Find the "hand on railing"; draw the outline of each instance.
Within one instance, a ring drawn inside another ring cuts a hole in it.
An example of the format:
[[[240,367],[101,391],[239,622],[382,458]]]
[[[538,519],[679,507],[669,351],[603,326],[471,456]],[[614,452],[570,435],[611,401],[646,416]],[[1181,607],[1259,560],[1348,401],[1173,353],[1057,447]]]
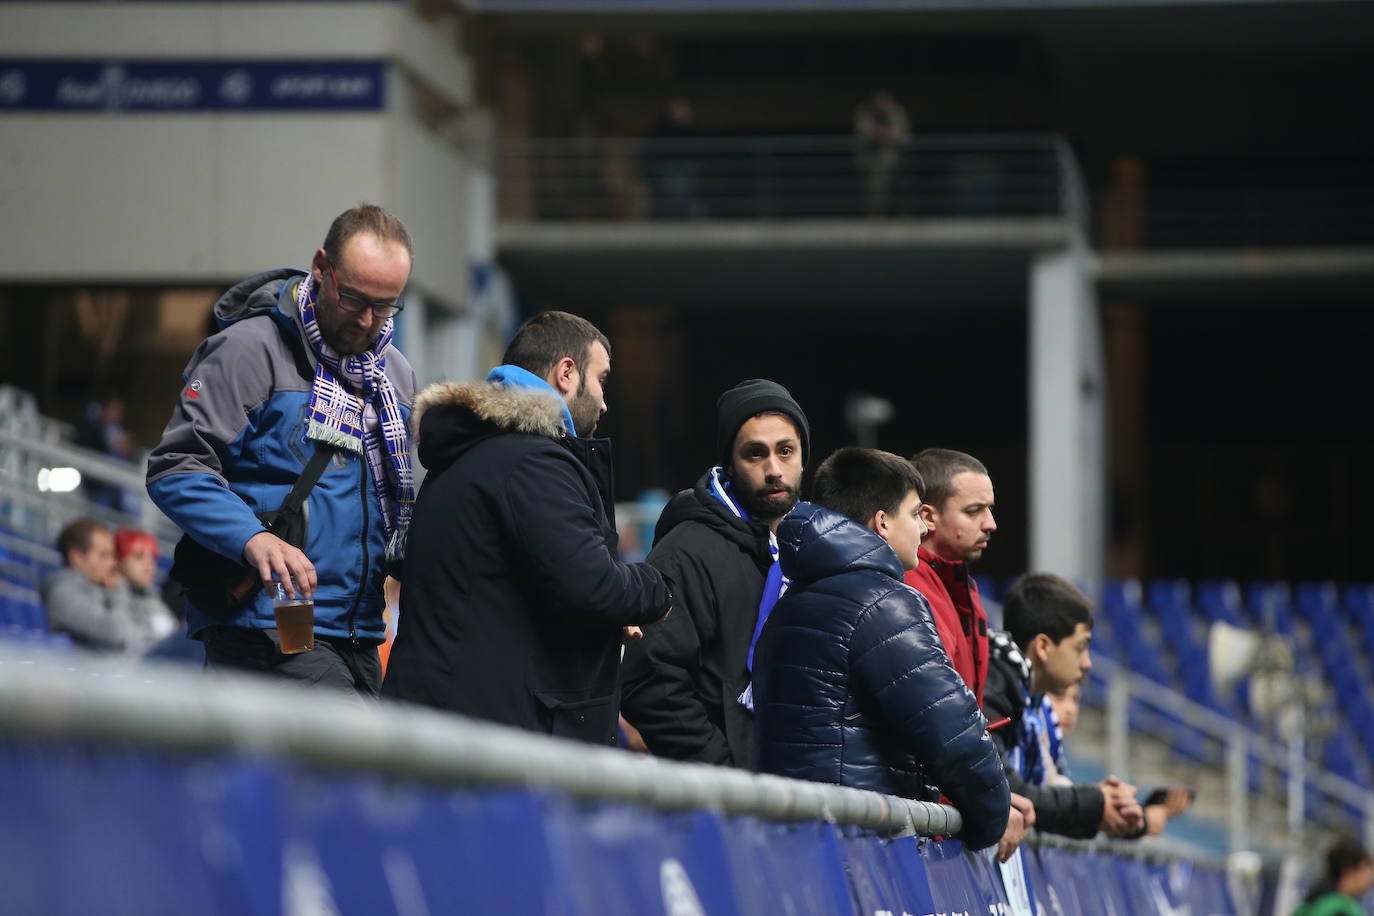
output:
[[[1035,809],[1030,799],[1015,793],[1011,793],[1011,808],[1007,827],[998,845],[998,862],[1006,862],[1012,857],[1036,820]]]
[[[1099,827],[1103,832],[1114,837],[1129,837],[1138,836],[1144,823],[1143,811],[1136,797],[1136,787],[1124,782],[1115,776],[1109,776],[1097,785],[1104,795],[1103,819]]]

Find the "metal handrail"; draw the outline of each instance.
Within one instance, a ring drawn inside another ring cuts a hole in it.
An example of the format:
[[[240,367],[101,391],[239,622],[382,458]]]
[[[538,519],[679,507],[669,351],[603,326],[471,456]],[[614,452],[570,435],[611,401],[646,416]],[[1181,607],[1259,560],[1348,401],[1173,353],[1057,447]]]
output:
[[[1108,683],[1108,763],[1119,771],[1124,770],[1126,757],[1125,744],[1129,702],[1134,701],[1175,715],[1188,726],[1219,742],[1226,749],[1223,765],[1228,772],[1228,784],[1232,840],[1235,846],[1246,820],[1248,781],[1245,772],[1251,753],[1263,764],[1277,771],[1291,771],[1294,749],[1246,729],[1243,724],[1154,681],[1135,674],[1119,663],[1097,655],[1093,666]],[[1290,772],[1289,807],[1293,805],[1292,793],[1300,790],[1296,780],[1303,786],[1312,785],[1327,796],[1365,812],[1365,827],[1369,842],[1374,843],[1374,791],[1304,760],[1305,771],[1296,775]]]
[[[1166,861],[1182,859],[1224,871],[1228,866],[1228,858],[1162,837],[1146,837],[1135,840],[1122,840],[1102,836],[1092,839],[1077,839],[1033,830],[1025,840],[1031,846],[1065,849],[1082,852],[1097,852],[1150,861]]]
[[[526,732],[419,707],[388,702],[362,703],[348,695],[250,675],[200,672],[172,664],[111,662],[0,647],[0,733],[30,737],[113,740],[171,752],[233,751],[295,761],[315,767],[371,771],[433,783],[460,785],[516,785],[560,790],[580,798],[632,802],[663,810],[703,808],[776,820],[822,820],[898,835],[956,835],[963,825],[958,811],[951,807],[860,790],[707,765],[681,763]]]
[[[139,466],[71,443],[46,441],[0,427],[0,452],[13,452],[22,457],[20,475],[16,476],[12,468],[0,468],[0,496],[9,501],[21,503],[37,514],[46,515],[56,510],[64,520],[80,515],[89,515],[118,524],[136,524],[158,537],[163,551],[169,551],[179,532],[165,517],[147,495],[144,470]],[[27,476],[28,472],[39,465],[76,468],[84,478],[97,481],[137,494],[139,510],[137,514],[92,504],[77,492],[69,494],[39,493],[34,478]]]
[[[918,134],[877,151],[863,146],[853,135],[533,138],[496,141],[494,151],[501,170],[504,220],[612,219],[730,219],[911,217],[1026,214],[1064,216],[1086,221],[1086,199],[1076,163],[1061,137],[1047,133],[942,135]]]

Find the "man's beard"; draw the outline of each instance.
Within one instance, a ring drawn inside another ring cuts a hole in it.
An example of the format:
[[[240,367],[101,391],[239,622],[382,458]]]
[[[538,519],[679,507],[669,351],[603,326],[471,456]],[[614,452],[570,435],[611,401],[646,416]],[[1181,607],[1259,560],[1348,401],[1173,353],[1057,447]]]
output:
[[[376,341],[377,336],[370,336],[362,344],[348,343],[341,339],[337,329],[317,320],[320,328],[321,334],[329,348],[338,356],[353,356],[366,352],[372,348]]]
[[[585,374],[581,380],[577,393],[572,401],[567,405],[573,420],[575,432],[578,437],[586,438],[594,435],[600,418],[600,407],[596,399],[586,395],[586,379]]]
[[[768,481],[761,490],[747,491],[741,490],[740,497],[744,507],[752,519],[767,522],[783,518],[794,507],[798,499],[797,490],[779,481]],[[786,488],[782,496],[770,496],[766,492],[778,487]]]

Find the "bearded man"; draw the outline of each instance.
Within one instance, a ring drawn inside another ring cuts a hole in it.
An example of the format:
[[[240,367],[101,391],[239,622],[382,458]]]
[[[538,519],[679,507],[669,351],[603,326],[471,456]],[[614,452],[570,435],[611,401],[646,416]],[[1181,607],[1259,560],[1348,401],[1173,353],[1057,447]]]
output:
[[[406,556],[397,635],[382,692],[387,696],[551,735],[605,744],[616,741],[621,638],[663,617],[670,610],[670,594],[660,571],[644,563],[624,564],[617,556],[610,441],[592,437],[606,406],[604,391],[611,369],[610,341],[587,319],[550,310],[527,320],[484,382],[431,385],[417,397],[418,456],[428,473],[417,499]]]
[[[778,564],[777,527],[797,501],[810,440],[807,418],[785,387],[772,381],[752,378],[723,393],[718,401],[717,448],[720,464],[708,469],[692,488],[680,492],[665,508],[656,526],[654,546],[646,561],[672,582],[677,612],[627,649],[621,714],[638,729],[650,751],[663,757],[753,768],[755,762],[751,680],[754,646],[771,609],[788,585]]]
[[[276,580],[289,595],[313,598],[315,651],[282,654],[269,588],[256,589],[228,607],[186,579],[188,635],[205,643],[207,667],[247,670],[375,697],[383,677],[378,648],[385,638],[383,582],[398,567],[414,499],[407,422],[417,381],[410,365],[392,343],[394,318],[401,311],[412,265],[412,237],[398,218],[380,207],[362,204],[337,216],[307,270],[277,269],[247,278],[224,293],[213,307],[219,332],[201,342],[190,362],[163,438],[148,458],[147,485],[152,501],[196,543],[252,570],[265,586]],[[303,503],[306,533],[299,546],[275,535],[257,514],[279,508],[319,449],[329,461]]]

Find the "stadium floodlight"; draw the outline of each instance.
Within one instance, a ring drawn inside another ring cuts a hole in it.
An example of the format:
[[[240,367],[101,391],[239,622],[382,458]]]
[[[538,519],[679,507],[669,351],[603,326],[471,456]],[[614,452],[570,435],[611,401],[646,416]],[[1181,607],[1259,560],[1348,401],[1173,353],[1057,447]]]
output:
[[[41,468],[37,475],[37,487],[42,492],[70,492],[74,490],[81,484],[82,478],[78,469],[70,467],[57,467],[55,468]]]

